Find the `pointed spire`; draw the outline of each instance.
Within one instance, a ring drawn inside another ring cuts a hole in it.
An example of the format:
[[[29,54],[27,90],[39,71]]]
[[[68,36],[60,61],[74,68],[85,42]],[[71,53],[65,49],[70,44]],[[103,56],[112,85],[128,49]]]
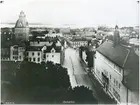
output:
[[[118,29],[119,28],[117,24],[115,27],[113,42],[113,45],[114,47],[120,43],[120,35]]]
[[[26,16],[23,11],[21,11],[19,17],[25,17]]]

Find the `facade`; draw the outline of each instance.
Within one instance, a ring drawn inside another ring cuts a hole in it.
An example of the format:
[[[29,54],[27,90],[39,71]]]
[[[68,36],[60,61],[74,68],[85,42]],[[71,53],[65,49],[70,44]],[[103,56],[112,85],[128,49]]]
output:
[[[1,28],[1,41],[8,41],[13,39],[14,35],[12,34],[14,34],[12,28]]]
[[[29,30],[30,32],[29,28],[28,23],[26,19],[26,16],[23,11],[21,11],[19,17],[19,18],[16,23],[15,26],[15,38],[17,42],[20,42],[21,40],[26,41],[30,40],[29,39]]]
[[[97,48],[96,54],[94,60],[95,60],[94,64],[94,68],[93,72],[98,80],[102,85],[106,93],[107,93],[119,103],[125,103],[126,105],[129,103],[134,104],[138,104],[139,100],[139,84],[138,80],[139,76],[139,61],[138,57],[135,53],[133,49],[122,45],[117,45],[114,47],[113,48],[113,43],[109,41],[105,41],[99,48]]]
[[[24,60],[24,56],[25,48],[24,46],[13,45],[15,46],[11,46],[10,49],[10,60],[13,61],[23,61]]]
[[[44,36],[46,37],[62,37],[62,33],[49,33]]]
[[[81,46],[87,46],[88,45],[88,41],[83,39],[75,39],[71,41],[71,44],[73,48],[79,48]]]
[[[49,46],[43,45],[45,46],[31,46],[27,47],[27,51],[26,52],[27,56],[26,56],[28,59],[28,61],[37,63],[41,63],[42,61],[47,62],[47,61],[51,61],[55,63],[63,64],[64,59],[64,55],[63,48],[62,46],[51,46],[53,45]]]
[[[1,61],[9,61],[10,59],[10,49],[8,48],[1,48]]]
[[[41,52],[42,47],[38,46],[35,47],[34,45],[34,47],[30,46],[29,46],[26,51],[26,57],[27,57],[29,62],[40,63],[42,62],[42,55],[41,57],[42,54],[42,50]]]
[[[40,42],[36,41],[30,41],[30,46],[45,46],[43,45],[51,46],[53,42],[45,41],[38,41]]]

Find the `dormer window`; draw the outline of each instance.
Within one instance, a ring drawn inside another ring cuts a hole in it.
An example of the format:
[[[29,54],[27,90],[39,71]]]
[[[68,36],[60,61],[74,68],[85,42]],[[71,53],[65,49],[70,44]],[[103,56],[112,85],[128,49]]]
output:
[[[51,53],[55,53],[55,50],[54,47],[51,51]]]

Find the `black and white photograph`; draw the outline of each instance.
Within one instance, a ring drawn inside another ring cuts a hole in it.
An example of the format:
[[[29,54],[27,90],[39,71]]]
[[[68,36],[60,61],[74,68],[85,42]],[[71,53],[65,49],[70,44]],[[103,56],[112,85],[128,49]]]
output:
[[[0,35],[1,47],[0,59],[1,69],[1,104],[75,104],[81,104],[104,105],[139,105],[139,0],[0,0]]]

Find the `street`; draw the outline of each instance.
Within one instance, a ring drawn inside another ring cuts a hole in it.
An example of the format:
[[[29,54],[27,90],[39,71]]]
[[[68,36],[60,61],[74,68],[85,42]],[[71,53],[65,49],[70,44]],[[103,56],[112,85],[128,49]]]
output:
[[[93,92],[94,97],[98,99],[98,103],[101,104],[103,104],[108,102],[108,98],[106,101],[106,98],[103,98],[104,94],[102,96],[102,92],[98,92],[100,91],[96,89],[98,88],[96,85],[96,83],[93,83],[95,82],[90,79],[92,78],[89,78],[89,76],[82,66],[82,64],[80,62],[78,54],[78,51],[77,51],[73,49],[68,47],[65,51],[65,58],[63,66],[67,68],[68,69],[68,73],[70,77],[70,80],[72,87],[83,85],[90,88]]]

